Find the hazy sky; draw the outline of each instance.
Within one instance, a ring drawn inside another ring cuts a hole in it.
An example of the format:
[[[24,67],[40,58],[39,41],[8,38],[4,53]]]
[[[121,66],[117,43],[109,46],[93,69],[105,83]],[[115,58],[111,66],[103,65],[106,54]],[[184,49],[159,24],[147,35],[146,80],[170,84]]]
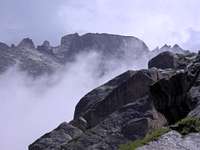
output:
[[[46,39],[51,41],[55,45],[60,42],[60,37],[68,33],[77,32],[81,33],[92,32],[103,32],[127,35],[132,35],[140,38],[146,42],[151,48],[162,45],[166,43],[172,44],[177,43],[187,48],[200,49],[200,11],[199,7],[200,3],[199,0],[150,0],[152,1],[144,0],[68,0],[0,0],[0,40],[8,43],[17,42],[24,37],[30,37],[38,43]]]

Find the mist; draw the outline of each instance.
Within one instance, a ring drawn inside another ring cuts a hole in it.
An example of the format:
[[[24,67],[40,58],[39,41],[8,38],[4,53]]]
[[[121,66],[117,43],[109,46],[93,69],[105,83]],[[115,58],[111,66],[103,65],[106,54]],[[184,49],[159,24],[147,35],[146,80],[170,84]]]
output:
[[[136,64],[131,58],[123,60],[112,59],[106,62],[106,73],[99,77],[98,71],[101,63],[101,54],[94,51],[87,53],[82,53],[76,56],[75,62],[66,65],[65,69],[61,70],[50,76],[47,75],[34,79],[29,76],[24,72],[19,71],[17,65],[11,68],[5,73],[0,76],[0,94],[1,98],[0,113],[1,122],[0,131],[0,143],[1,149],[8,150],[18,150],[27,149],[28,145],[35,141],[37,138],[50,131],[63,122],[72,120],[75,106],[78,102],[86,93],[109,80],[112,78],[129,69],[136,69],[141,68],[141,65],[146,66],[146,62],[139,62]]]

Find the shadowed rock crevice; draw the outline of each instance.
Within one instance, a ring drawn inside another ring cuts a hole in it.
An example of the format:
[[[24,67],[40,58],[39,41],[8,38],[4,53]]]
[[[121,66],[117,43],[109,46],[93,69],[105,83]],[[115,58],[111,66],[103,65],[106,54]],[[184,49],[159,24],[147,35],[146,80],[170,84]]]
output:
[[[196,71],[192,72],[192,76],[190,71],[184,71],[177,74],[173,76],[169,79],[162,79],[157,82],[151,86],[150,90],[152,99],[157,110],[163,114],[166,118],[168,120],[169,124],[172,124],[186,117],[191,110],[193,109],[196,104],[192,101],[191,96],[188,92],[189,92],[191,88],[195,83],[199,75],[199,68],[196,68]]]
[[[166,80],[164,79],[160,81],[152,86],[151,89],[152,98],[154,102],[154,104],[157,110],[163,114],[166,118],[168,120],[169,124],[172,124],[179,120],[183,118],[188,114],[191,109],[190,103],[189,103],[188,99],[189,99],[186,93],[184,93],[183,88],[182,90],[179,84],[181,83],[177,81],[176,83],[178,87],[174,88],[171,87],[173,87],[172,84],[175,84],[170,80]]]

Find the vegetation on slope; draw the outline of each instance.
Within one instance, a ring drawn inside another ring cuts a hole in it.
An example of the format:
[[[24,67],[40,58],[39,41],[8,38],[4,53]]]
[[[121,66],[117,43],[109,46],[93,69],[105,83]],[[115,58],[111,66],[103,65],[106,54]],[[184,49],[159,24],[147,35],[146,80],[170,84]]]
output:
[[[152,141],[160,139],[159,138],[159,137],[166,133],[170,131],[170,129],[168,128],[161,128],[157,129],[148,134],[142,139],[137,140],[133,142],[131,142],[127,144],[125,144],[120,146],[120,150],[135,150],[137,148],[147,144]]]
[[[185,135],[189,134],[190,133],[200,132],[200,119],[192,117],[187,117],[179,121],[174,125],[170,126],[170,128],[160,128],[155,130],[148,134],[142,139],[137,140],[120,146],[120,150],[133,150],[137,149],[137,148],[145,145],[152,141],[160,139],[159,138],[159,137],[166,133],[170,131],[170,129],[178,131],[180,134]]]
[[[170,128],[179,132],[180,134],[185,135],[190,134],[188,133],[200,132],[200,119],[192,117],[187,117],[179,121],[174,125],[173,124]]]

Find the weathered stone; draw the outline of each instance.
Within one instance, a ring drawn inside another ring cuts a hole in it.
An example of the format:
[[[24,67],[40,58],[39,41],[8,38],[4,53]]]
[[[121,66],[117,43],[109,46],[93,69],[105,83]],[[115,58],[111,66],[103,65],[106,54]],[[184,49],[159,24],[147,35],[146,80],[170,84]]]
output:
[[[18,48],[24,48],[35,49],[35,46],[32,40],[33,39],[27,38],[23,39],[18,45]]]
[[[145,43],[137,38],[136,37],[107,34],[103,33],[104,34],[92,33],[88,33],[81,36],[76,33],[74,34],[70,34],[63,37],[62,37],[61,41],[61,45],[58,49],[56,53],[57,56],[61,59],[63,59],[63,62],[72,61],[77,54],[84,52],[96,52],[102,55],[104,61],[107,61],[112,58],[121,58],[127,55],[125,54],[127,53],[131,53],[133,58],[134,59],[138,58],[142,55],[149,52],[149,50]]]
[[[117,77],[100,87],[92,91],[82,98],[77,105],[75,111],[74,120],[75,120],[81,116],[87,120],[88,124],[88,128],[90,128],[96,125],[110,114],[118,109],[124,105],[133,102],[139,98],[143,97],[149,94],[149,86],[158,80],[164,77],[169,77],[174,73],[170,71],[165,71],[154,69],[149,69],[151,70],[131,71],[127,72]]]
[[[123,64],[127,64],[136,63],[142,68],[146,67],[146,63],[148,59],[153,57],[157,55],[157,54],[166,50],[165,47],[154,51],[150,51],[146,44],[138,38],[131,36],[121,36],[119,35],[90,33],[82,35],[75,34],[71,34],[64,36],[61,40],[61,44],[53,48],[47,40],[40,46],[36,49],[33,42],[30,38],[26,38],[22,40],[18,46],[13,45],[10,47],[5,44],[1,44],[0,45],[4,45],[4,48],[6,55],[2,56],[2,60],[0,63],[0,72],[4,72],[11,66],[17,62],[19,62],[21,70],[28,72],[28,74],[32,75],[35,77],[47,74],[49,75],[62,68],[65,64],[76,60],[76,56],[79,54],[87,54],[91,52],[97,54],[100,60],[94,69],[95,71],[95,75],[100,77],[104,75],[111,70],[110,67],[111,63],[113,71],[119,67],[119,63]],[[171,47],[167,48],[171,51],[176,51],[177,48],[181,54],[185,54],[185,50],[184,50],[177,46]]]
[[[142,138],[140,137],[145,137],[146,134],[153,129],[161,128],[162,126],[167,125],[167,121],[164,116],[155,111],[156,112],[150,112],[149,115],[149,119],[146,115],[145,117],[147,118],[140,118],[133,120],[129,121],[122,130],[123,135],[127,138],[131,140],[136,140]],[[153,116],[153,121],[152,119]]]
[[[29,146],[29,149],[32,150],[59,150],[61,145],[64,143],[69,141],[80,136],[82,133],[83,132],[79,129],[71,125],[66,123],[63,123],[60,125],[54,130],[46,134]]]
[[[148,66],[150,68],[154,67],[163,69],[170,68],[174,68],[178,67],[176,65],[176,59],[173,53],[167,51],[165,52],[164,52],[155,57],[149,61]]]
[[[173,123],[189,115],[198,116],[199,114],[199,80],[200,68],[199,61],[200,63],[199,55],[177,54],[172,55],[177,58],[177,63],[179,67],[175,67],[171,69],[162,69],[152,68],[147,70],[131,71],[126,72],[90,92],[80,100],[76,107],[74,118],[70,123],[72,125],[79,128],[83,131],[77,138],[73,138],[57,145],[57,150],[117,150],[120,144],[122,144],[139,139],[144,138],[147,133],[151,132],[151,131]],[[173,143],[167,148],[178,148]],[[177,141],[179,137],[176,133],[169,138],[173,138],[177,136]],[[35,145],[40,144],[36,140]],[[180,66],[185,68],[179,70]],[[165,141],[170,145],[169,141]],[[161,141],[161,148],[163,143]],[[41,148],[37,150],[44,150]],[[49,147],[47,150],[51,150]]]
[[[165,45],[160,48],[158,47],[152,51],[151,50],[151,54],[153,54],[153,58],[154,57],[160,53],[168,51],[173,53],[184,54],[184,55],[191,54],[191,52],[187,50],[185,50],[182,48],[177,44],[176,44],[173,46],[165,44]]]
[[[12,58],[10,55],[11,51],[10,52],[10,47],[4,43],[0,42],[0,73],[2,73],[6,71],[9,67],[13,66],[16,62],[13,56]]]
[[[9,46],[7,44],[0,42],[0,50],[5,49],[3,50],[9,49]]]
[[[87,120],[86,120],[82,117],[80,117],[76,119],[71,121],[70,124],[71,124],[76,127],[77,127],[82,130],[85,131],[87,128],[88,130],[88,125]]]
[[[192,104],[193,108],[192,110],[188,115],[188,116],[193,117],[200,118],[200,83],[199,76],[194,84],[194,86],[189,90],[188,95],[190,96],[190,100]]]
[[[136,100],[132,103],[127,104],[117,111],[114,112],[108,116],[105,120],[101,122],[96,126],[88,130],[77,139],[73,140],[68,143],[62,145],[62,149],[65,150],[100,150],[117,150],[120,144],[125,143],[131,140],[144,137],[149,131],[160,126],[164,126],[166,124],[166,120],[165,119],[161,119],[161,115],[158,115],[152,104],[152,102],[147,96],[140,99]],[[135,128],[135,129],[132,127],[138,127],[137,129]],[[138,132],[134,132],[137,130],[138,128]]]
[[[44,41],[42,45],[41,46],[37,46],[37,50],[38,50],[44,53],[53,54],[53,49],[50,45],[50,42],[48,41]]]
[[[166,51],[167,52],[163,52],[158,55],[150,60],[148,64],[148,68],[157,67],[155,68],[165,69],[169,68],[176,69],[182,69],[186,68],[186,67],[190,62],[191,64],[192,58],[196,55],[194,54],[190,54],[192,53],[187,54],[183,55],[185,54],[176,54],[172,52]]]
[[[193,60],[191,64],[186,67],[184,71],[181,71],[173,76],[169,79],[162,79],[157,82],[151,86],[151,95],[155,106],[158,111],[165,115],[165,116],[169,122],[169,123],[173,123],[181,119],[186,116],[189,112],[193,110],[195,106],[195,97],[197,97],[196,93],[197,93],[195,88],[194,88],[197,84],[199,80],[200,70],[200,66],[198,56]]]
[[[142,147],[137,148],[137,150],[199,150],[200,148],[200,134],[198,133],[192,133],[183,137],[182,136],[182,135],[175,131],[170,131],[170,132],[163,135],[159,140],[150,142],[149,144]]]
[[[28,38],[23,40],[19,45],[10,47],[3,43],[0,43],[0,73],[17,62],[21,70],[25,70],[30,74],[36,76],[48,73],[52,73],[58,68],[60,68],[69,61],[73,61],[76,55],[85,52],[96,51],[101,57],[101,61],[98,70],[103,70],[103,75],[106,71],[107,61],[114,60],[119,63],[122,60],[128,59],[137,61],[147,55],[151,57],[159,52],[162,53],[149,61],[149,69],[134,71],[128,71],[115,78],[101,86],[93,90],[83,97],[77,105],[74,115],[74,119],[69,123],[64,123],[52,131],[46,134],[29,146],[29,150],[117,150],[119,145],[142,138],[148,133],[153,130],[173,123],[186,116],[196,117],[200,118],[200,54],[196,54],[185,51],[176,44],[172,47],[167,45],[153,52],[149,52],[148,47],[140,40],[134,37],[105,34],[94,34],[90,33],[81,36],[77,34],[71,34],[63,37],[59,46],[55,47],[51,47],[50,43],[46,41],[36,49],[32,40]],[[191,134],[184,138],[173,131],[158,140],[157,142],[153,141],[150,145],[142,148],[151,149],[178,149],[199,149],[198,144],[198,134]],[[182,53],[180,54],[173,53],[173,51]],[[163,52],[163,51],[168,50],[172,52]]]

